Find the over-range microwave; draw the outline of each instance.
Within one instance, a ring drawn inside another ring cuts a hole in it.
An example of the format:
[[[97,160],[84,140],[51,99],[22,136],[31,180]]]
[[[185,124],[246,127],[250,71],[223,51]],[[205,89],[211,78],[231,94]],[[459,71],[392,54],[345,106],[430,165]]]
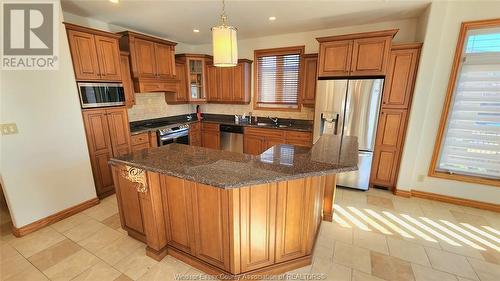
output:
[[[90,108],[101,107],[118,106],[125,105],[125,95],[123,85],[120,83],[96,83],[81,82],[77,83],[78,87],[81,105],[82,108]]]

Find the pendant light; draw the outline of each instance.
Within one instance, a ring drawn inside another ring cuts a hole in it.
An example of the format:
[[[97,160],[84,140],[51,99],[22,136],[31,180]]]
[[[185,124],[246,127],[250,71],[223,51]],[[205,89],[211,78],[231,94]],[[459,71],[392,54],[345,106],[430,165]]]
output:
[[[222,8],[221,21],[220,25],[211,28],[212,34],[213,56],[213,62],[216,67],[232,67],[237,65],[238,58],[237,45],[237,30],[235,27],[227,25],[227,17],[225,13],[225,2],[226,1],[222,0]]]

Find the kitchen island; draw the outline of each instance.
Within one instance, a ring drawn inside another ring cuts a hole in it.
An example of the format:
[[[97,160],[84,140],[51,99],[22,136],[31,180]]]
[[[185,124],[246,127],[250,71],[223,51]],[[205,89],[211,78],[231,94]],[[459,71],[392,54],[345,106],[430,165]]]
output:
[[[357,154],[358,146],[356,137],[344,137],[324,136],[311,148],[286,145],[277,145],[256,156],[178,144],[144,150],[110,160],[112,168],[122,226],[129,235],[146,243],[146,255],[158,260],[169,254],[209,274],[221,274],[233,277],[243,274],[276,274],[311,264],[312,253],[322,218],[331,220],[335,183],[335,174],[357,169]]]

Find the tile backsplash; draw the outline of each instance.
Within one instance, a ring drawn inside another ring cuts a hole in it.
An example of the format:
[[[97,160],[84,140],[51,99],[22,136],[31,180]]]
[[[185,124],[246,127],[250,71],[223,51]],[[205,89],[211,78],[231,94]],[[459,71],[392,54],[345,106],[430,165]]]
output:
[[[273,111],[259,110],[253,109],[253,104],[251,103],[246,105],[240,105],[218,104],[207,104],[201,105],[201,110],[203,113],[218,114],[227,114],[231,115],[236,114],[240,115],[243,114],[247,114],[251,111],[254,116],[266,117],[264,116],[275,116],[281,118],[293,119],[314,120],[314,108],[302,107],[301,111]]]
[[[128,110],[129,121],[132,122],[141,120],[158,118],[177,115],[187,114],[195,112],[195,106],[187,104],[175,105],[170,105],[165,102],[165,93],[136,93],[135,98],[136,104]]]

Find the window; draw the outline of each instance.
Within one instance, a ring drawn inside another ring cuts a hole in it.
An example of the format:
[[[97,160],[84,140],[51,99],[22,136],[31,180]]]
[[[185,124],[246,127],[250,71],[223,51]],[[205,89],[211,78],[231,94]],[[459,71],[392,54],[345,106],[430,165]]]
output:
[[[255,68],[254,97],[254,107],[264,109],[279,109],[300,110],[301,74],[302,56],[304,53],[304,46],[299,47],[293,47],[258,50],[255,51],[255,59],[256,63]]]
[[[442,117],[429,175],[458,180],[500,186],[500,20],[463,23],[459,38]]]

